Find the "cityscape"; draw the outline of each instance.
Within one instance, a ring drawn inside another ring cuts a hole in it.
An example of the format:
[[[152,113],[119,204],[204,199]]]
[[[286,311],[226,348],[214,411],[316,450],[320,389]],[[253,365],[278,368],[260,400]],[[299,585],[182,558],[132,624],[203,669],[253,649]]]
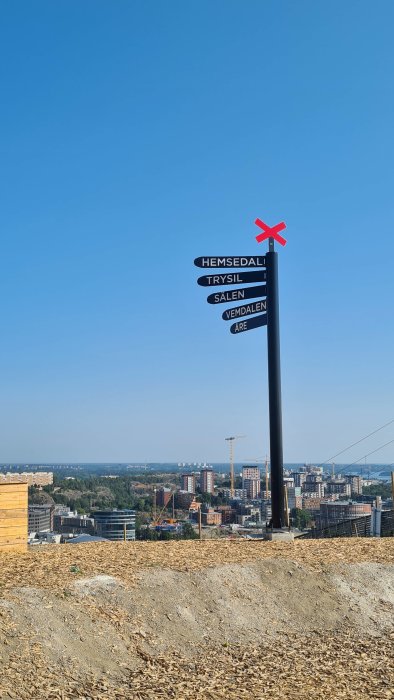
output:
[[[3,466],[0,472],[0,492],[6,493],[7,485],[26,484],[29,491],[27,539],[29,546],[100,541],[128,541],[137,539],[166,540],[173,538],[189,538],[212,539],[220,538],[263,539],[272,517],[269,464],[268,459],[262,465],[197,465],[182,463],[157,467],[149,465],[116,465],[105,475],[103,465],[98,473],[88,473],[79,465],[64,465],[53,471],[45,470],[33,471],[36,467]],[[285,495],[288,527],[298,537],[332,536],[338,524],[349,522],[351,534],[361,535],[368,520],[368,534],[394,535],[392,483],[389,469],[372,465],[359,469],[360,474],[342,472],[342,466],[333,464],[327,469],[322,466],[302,465],[284,470]],[[382,513],[385,530],[380,533]]]
[[[394,0],[116,0],[7,0],[0,4],[1,102],[0,313],[0,700],[394,700],[394,506],[393,237]]]

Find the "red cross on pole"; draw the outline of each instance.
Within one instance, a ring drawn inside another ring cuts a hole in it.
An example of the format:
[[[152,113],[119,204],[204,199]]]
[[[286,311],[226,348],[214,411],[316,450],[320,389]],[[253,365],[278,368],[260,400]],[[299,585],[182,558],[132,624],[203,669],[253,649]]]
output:
[[[283,246],[285,246],[287,241],[283,237],[279,235],[279,231],[286,229],[286,225],[285,222],[281,222],[274,226],[270,227],[258,218],[255,220],[255,224],[263,230],[263,233],[257,235],[256,239],[259,243],[267,239],[267,238],[274,239]]]

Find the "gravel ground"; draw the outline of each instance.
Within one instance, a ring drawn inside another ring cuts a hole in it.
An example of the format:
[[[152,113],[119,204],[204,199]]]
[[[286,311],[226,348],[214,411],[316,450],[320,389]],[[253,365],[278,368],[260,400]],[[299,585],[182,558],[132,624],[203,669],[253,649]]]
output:
[[[253,698],[258,700],[295,699],[336,699],[394,698],[394,539],[347,539],[288,543],[222,542],[185,542],[51,546],[38,551],[0,557],[0,700],[62,699],[111,700],[115,698],[197,700]]]

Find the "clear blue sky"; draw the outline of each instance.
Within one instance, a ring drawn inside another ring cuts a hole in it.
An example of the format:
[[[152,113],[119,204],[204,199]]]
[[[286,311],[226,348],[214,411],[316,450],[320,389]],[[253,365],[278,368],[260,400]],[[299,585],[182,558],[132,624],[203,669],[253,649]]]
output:
[[[2,1],[0,10],[1,119],[1,230],[0,461],[221,461],[227,459],[226,435],[247,434],[236,450],[236,461],[263,456],[268,450],[266,336],[264,328],[232,337],[220,314],[224,309],[206,304],[206,290],[197,286],[193,258],[199,255],[259,254],[265,247],[254,242],[256,215],[272,224],[286,219],[288,244],[280,256],[284,455],[286,461],[320,461],[394,417],[393,330],[393,242],[394,214],[393,191],[394,57],[392,40],[393,0],[297,0],[142,0]],[[394,437],[393,426],[343,456],[349,462]],[[374,456],[373,461],[394,462],[394,444]]]

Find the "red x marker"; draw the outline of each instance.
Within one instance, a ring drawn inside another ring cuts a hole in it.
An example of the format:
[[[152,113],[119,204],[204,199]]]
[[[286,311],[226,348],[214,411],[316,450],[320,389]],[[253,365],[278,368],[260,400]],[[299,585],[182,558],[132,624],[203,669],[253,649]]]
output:
[[[283,237],[279,235],[279,231],[286,229],[286,225],[283,221],[272,227],[270,227],[258,218],[255,220],[255,224],[260,227],[264,232],[256,236],[256,241],[261,242],[269,238],[273,238],[279,243],[283,246],[285,246],[287,241]]]

